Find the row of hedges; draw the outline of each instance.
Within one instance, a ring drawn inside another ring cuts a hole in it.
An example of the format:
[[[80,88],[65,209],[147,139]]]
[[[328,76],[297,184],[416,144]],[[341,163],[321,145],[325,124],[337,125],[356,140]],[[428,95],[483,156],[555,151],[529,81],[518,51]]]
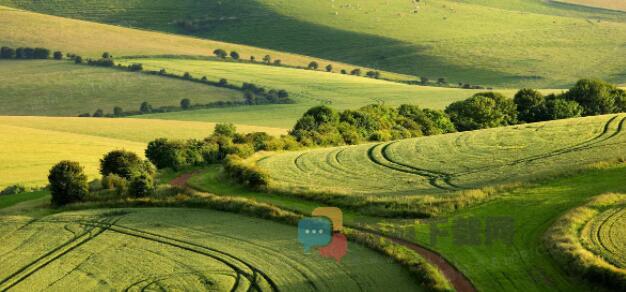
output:
[[[0,48],[0,59],[49,59],[51,55],[51,51],[46,48],[41,48],[21,47],[16,49],[4,46]],[[53,57],[56,59],[63,59],[63,54],[59,51],[53,52]]]
[[[608,207],[626,204],[626,195],[614,194],[606,194],[594,198],[588,203],[570,211],[556,221],[553,226],[549,229],[544,238],[544,243],[550,254],[568,270],[574,274],[581,275],[590,281],[602,284],[616,291],[622,291],[626,290],[626,269],[616,267],[592,252],[586,249],[581,242],[580,233],[585,224],[595,216]]]

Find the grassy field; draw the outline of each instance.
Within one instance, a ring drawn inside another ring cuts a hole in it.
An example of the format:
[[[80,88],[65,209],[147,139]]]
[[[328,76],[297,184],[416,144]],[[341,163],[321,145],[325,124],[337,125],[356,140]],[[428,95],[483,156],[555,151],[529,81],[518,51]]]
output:
[[[40,186],[46,184],[48,171],[51,166],[61,160],[66,159],[78,161],[84,166],[88,175],[93,178],[98,172],[99,159],[108,151],[123,148],[143,155],[146,143],[151,140],[159,137],[178,138],[182,139],[207,137],[212,133],[214,125],[210,123],[129,119],[64,118],[46,117],[0,117],[0,145],[4,145],[0,150],[0,189],[10,184],[21,183],[31,186]],[[265,131],[272,134],[277,135],[285,133],[284,129],[266,128],[241,125],[237,128],[243,132]]]
[[[604,210],[587,223],[581,231],[581,241],[585,244],[586,248],[603,258],[608,262],[620,268],[626,269],[626,207],[624,206],[626,202],[622,202],[622,204],[616,204]]]
[[[263,126],[291,128],[308,108],[324,103],[337,109],[358,108],[368,104],[382,103],[393,105],[405,103],[416,104],[422,107],[441,109],[454,101],[467,98],[481,90],[451,88],[416,86],[362,77],[307,70],[251,64],[163,58],[131,60],[126,62],[141,62],[146,69],[157,70],[164,68],[169,72],[173,72],[181,75],[187,72],[198,78],[205,76],[211,80],[223,78],[234,84],[240,84],[244,82],[254,83],[269,88],[286,89],[297,102],[297,104],[198,110],[191,112],[179,112],[141,116],[145,118],[196,120],[219,122],[236,122]],[[515,90],[497,90],[508,96],[514,96]],[[544,90],[545,94],[556,90]]]
[[[574,4],[591,7],[622,11],[626,12],[626,2],[621,1],[617,0],[554,0],[552,1],[570,4]]]
[[[1,60],[0,65],[0,115],[63,115],[75,116],[84,112],[92,113],[98,108],[103,109],[105,113],[112,113],[115,106],[120,106],[127,111],[137,111],[142,102],[147,101],[155,107],[164,106],[178,106],[181,99],[188,98],[197,103],[206,103],[218,101],[243,101],[243,94],[238,91],[179,80],[104,68],[76,65],[66,61],[13,61]]]
[[[259,219],[209,210],[161,209],[123,209],[68,212],[37,218],[25,216],[3,216],[0,225],[3,243],[0,252],[4,268],[0,272],[0,288],[21,291],[46,289],[59,290],[77,289],[98,290],[106,289],[136,291],[148,289],[186,290],[245,291],[249,289],[260,291],[296,290],[301,291],[334,290],[378,290],[391,285],[398,291],[420,291],[408,272],[372,251],[355,244],[349,244],[349,252],[340,264],[315,254],[305,254],[295,238],[297,228]]]
[[[452,81],[511,87],[528,86],[559,87],[571,84],[580,77],[593,76],[619,83],[626,81],[624,69],[626,57],[619,53],[626,35],[626,21],[623,13],[539,0],[482,0],[462,1],[444,0],[416,3],[411,1],[339,0],[335,1],[304,0],[295,2],[278,0],[196,1],[192,0],[177,1],[163,0],[114,1],[76,0],[66,1],[2,0],[0,3],[47,13],[108,23],[191,35],[303,54],[431,78],[445,77]],[[187,20],[190,27],[185,28],[175,23]]]
[[[259,62],[264,56],[269,54],[274,59],[281,59],[283,64],[294,66],[306,66],[314,60],[321,64],[332,64],[336,68],[351,68],[355,66],[312,57],[241,45],[146,30],[141,30],[112,25],[77,20],[24,11],[0,5],[0,46],[23,47],[44,47],[54,50],[60,50],[90,57],[100,57],[105,50],[116,57],[123,56],[168,55],[203,56],[212,56],[214,50],[219,48],[229,51],[237,51],[244,60],[254,55]],[[395,79],[415,79],[414,77],[382,71],[382,76]],[[88,9],[64,2],[82,11],[95,11],[102,2],[95,3],[91,2]],[[115,3],[107,3],[105,8],[107,12],[114,11]],[[119,8],[130,2],[118,1]],[[12,4],[5,1],[0,4]],[[175,1],[171,4],[179,5]]]
[[[325,192],[368,198],[392,200],[401,198],[407,199],[426,194],[442,194],[493,185],[544,178],[589,164],[605,160],[613,160],[625,157],[626,136],[623,131],[626,124],[626,115],[609,115],[530,124],[501,128],[424,137],[389,142],[284,153],[280,153],[258,156],[258,166],[270,176],[270,187],[275,190],[292,193]]]

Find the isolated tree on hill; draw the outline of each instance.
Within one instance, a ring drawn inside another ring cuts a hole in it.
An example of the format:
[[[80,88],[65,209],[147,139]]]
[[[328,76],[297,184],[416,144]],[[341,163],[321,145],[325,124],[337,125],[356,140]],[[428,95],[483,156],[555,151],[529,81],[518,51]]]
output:
[[[61,161],[51,168],[48,178],[53,205],[60,206],[75,202],[81,201],[88,192],[87,176],[83,173],[85,172],[78,162],[66,161]]]
[[[152,112],[152,107],[150,103],[146,102],[142,102],[142,104],[140,106],[140,112],[144,113],[148,113]]]
[[[269,55],[265,55],[263,59],[263,60],[266,64],[270,64],[272,59],[271,60],[271,56]]]
[[[536,122],[544,119],[541,117],[545,100],[543,95],[539,92],[533,89],[521,89],[516,93],[514,97],[514,101],[517,106],[518,112],[518,118],[523,121],[528,122]]]
[[[234,60],[238,60],[240,57],[239,53],[235,51],[233,51],[230,53],[230,57]]]
[[[3,47],[1,48],[0,49],[0,58],[5,59],[11,59],[15,58],[15,50],[12,48],[7,47]]]
[[[332,72],[333,68],[332,64],[328,64],[325,68],[327,72]]]
[[[313,70],[317,70],[319,68],[319,64],[315,61],[311,61],[313,62],[310,62],[307,68]]]
[[[113,114],[116,116],[122,116],[123,114],[124,113],[122,108],[118,106],[115,106],[113,109]]]
[[[105,51],[102,55],[103,60],[104,59],[108,59],[112,57],[110,53],[106,52]]]
[[[191,106],[191,100],[189,98],[185,98],[181,100],[180,103],[181,108],[187,110],[185,109],[189,109]]]
[[[104,113],[102,109],[97,109],[92,116],[95,117],[104,117]]]
[[[345,69],[341,69],[340,73],[343,74],[347,74],[347,71]]]
[[[60,51],[55,51],[53,55],[53,57],[55,60],[59,60],[63,59],[63,53]]]
[[[219,58],[226,58],[228,54],[225,50],[221,49],[217,49],[213,51],[213,54]]]
[[[350,73],[351,75],[360,76],[361,74],[361,69],[357,68],[355,69],[353,69]]]

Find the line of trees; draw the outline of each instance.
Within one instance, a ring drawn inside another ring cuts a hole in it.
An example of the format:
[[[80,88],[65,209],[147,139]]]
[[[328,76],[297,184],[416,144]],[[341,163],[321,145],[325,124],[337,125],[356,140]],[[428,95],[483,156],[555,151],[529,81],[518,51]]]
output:
[[[49,59],[51,56],[51,50],[44,48],[38,47],[34,48],[28,47],[20,47],[15,49],[10,47],[4,46],[0,48],[0,59]],[[63,58],[63,53],[59,51],[55,51],[52,55],[53,58],[59,60]]]

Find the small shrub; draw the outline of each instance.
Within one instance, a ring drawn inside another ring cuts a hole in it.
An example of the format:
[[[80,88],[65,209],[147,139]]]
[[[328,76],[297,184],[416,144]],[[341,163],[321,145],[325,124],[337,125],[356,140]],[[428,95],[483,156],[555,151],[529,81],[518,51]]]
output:
[[[217,49],[213,51],[213,53],[216,57],[221,58],[226,58],[228,54],[225,50],[221,49]]]
[[[55,51],[53,55],[53,58],[56,60],[62,60],[63,58],[63,53],[60,51]]]
[[[130,184],[129,190],[129,194],[134,197],[149,197],[155,193],[155,186],[153,178],[151,176],[144,174],[140,175],[140,176],[133,178]]]
[[[234,60],[239,60],[240,56],[238,52],[234,51],[233,50],[230,54],[230,57]]]

